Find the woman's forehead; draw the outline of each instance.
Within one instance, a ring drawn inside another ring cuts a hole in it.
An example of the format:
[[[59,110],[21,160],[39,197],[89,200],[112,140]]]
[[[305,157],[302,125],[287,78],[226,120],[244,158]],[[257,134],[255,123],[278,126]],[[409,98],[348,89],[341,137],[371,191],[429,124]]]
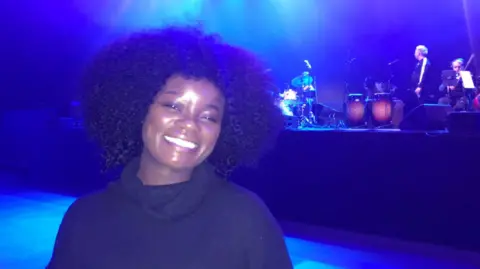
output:
[[[223,96],[218,88],[211,82],[206,79],[187,78],[182,76],[174,76],[168,79],[163,89],[160,93],[162,95],[168,95],[177,97],[187,99],[198,102],[223,102]]]

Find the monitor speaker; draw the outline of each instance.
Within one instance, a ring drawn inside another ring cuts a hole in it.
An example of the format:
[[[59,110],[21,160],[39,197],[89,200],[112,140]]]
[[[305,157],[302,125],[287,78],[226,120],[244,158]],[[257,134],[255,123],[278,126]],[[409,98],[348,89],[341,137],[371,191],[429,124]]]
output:
[[[455,134],[470,135],[476,135],[480,134],[480,112],[453,112],[448,115],[448,129],[449,133]]]
[[[450,105],[432,104],[423,104],[418,106],[411,111],[406,113],[406,114],[399,126],[400,130],[419,131],[425,131],[446,130],[447,126],[447,116],[454,110]]]

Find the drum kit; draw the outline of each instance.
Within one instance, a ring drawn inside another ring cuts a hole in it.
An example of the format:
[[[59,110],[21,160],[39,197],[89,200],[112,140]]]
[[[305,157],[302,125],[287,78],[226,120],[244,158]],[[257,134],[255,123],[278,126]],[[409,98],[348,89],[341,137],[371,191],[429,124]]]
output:
[[[375,127],[391,125],[395,106],[398,101],[392,96],[396,88],[389,83],[375,82],[366,83],[365,84],[366,93],[351,93],[346,96],[345,109],[345,114],[348,127],[354,127],[366,126]],[[284,90],[278,96],[277,102],[283,113],[289,119],[298,119],[298,124],[288,124],[300,128],[304,128],[318,126],[318,122],[316,116],[318,107],[326,107],[316,102],[317,98],[314,78],[308,72],[304,72],[299,76],[293,78],[291,82],[287,84]],[[332,111],[333,119],[330,114],[326,121],[327,127],[334,128],[346,127],[343,121],[335,118],[335,115],[339,115],[338,111],[328,108]]]
[[[313,110],[313,106],[316,102],[316,92],[314,80],[309,72],[304,72],[299,76],[295,77],[287,86],[283,92],[279,94],[279,105],[284,115],[290,117],[295,117],[299,119],[298,128],[306,127],[311,127],[317,123]]]
[[[392,75],[386,82],[376,81],[369,77],[365,81],[364,86],[365,90],[360,93],[351,93],[347,90],[345,93],[344,112],[340,112],[323,104],[317,102],[316,82],[313,76],[307,70],[300,75],[295,77],[285,86],[283,91],[277,95],[277,103],[286,117],[286,122],[287,128],[305,128],[319,126],[321,122],[323,127],[333,128],[358,127],[377,128],[391,126],[396,128],[397,117],[402,117],[403,113],[401,113],[403,104],[401,100],[395,98],[396,87],[391,82]],[[308,70],[312,70],[310,64],[306,61]],[[350,88],[346,85],[346,89]]]

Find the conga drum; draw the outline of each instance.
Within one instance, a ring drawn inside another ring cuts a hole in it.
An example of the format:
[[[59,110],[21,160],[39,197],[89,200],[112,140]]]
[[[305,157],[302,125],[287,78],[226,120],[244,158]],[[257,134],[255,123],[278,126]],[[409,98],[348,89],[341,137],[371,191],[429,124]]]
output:
[[[365,125],[365,96],[362,94],[349,94],[347,98],[346,107],[346,113],[348,126],[353,127],[358,126]]]
[[[387,125],[391,123],[392,119],[392,97],[390,93],[375,93],[372,104],[372,121],[374,126],[378,126]]]

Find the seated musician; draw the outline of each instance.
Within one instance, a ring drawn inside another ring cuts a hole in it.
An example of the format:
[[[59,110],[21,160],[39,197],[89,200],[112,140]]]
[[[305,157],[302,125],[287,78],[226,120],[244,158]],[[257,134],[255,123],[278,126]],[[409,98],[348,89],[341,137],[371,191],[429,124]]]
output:
[[[386,87],[380,83],[376,82],[372,77],[366,77],[364,83],[364,87],[366,99],[366,120],[369,127],[372,123],[372,104],[375,100],[375,94],[388,93],[392,94],[396,90],[396,86],[392,85]],[[402,100],[393,97],[392,104],[392,126],[397,129],[400,123],[403,118],[403,114],[404,104]]]
[[[367,100],[369,100],[373,99],[375,93],[377,93],[377,89],[375,81],[372,77],[366,77],[364,83],[365,96]]]
[[[438,102],[439,104],[450,105],[457,111],[467,110],[469,103],[469,101],[465,94],[461,80],[460,71],[464,71],[464,60],[460,58],[453,60],[451,65],[452,69],[456,72],[456,78],[455,78],[457,82],[455,86],[451,86],[445,85],[444,81],[439,87],[440,94],[443,95]]]
[[[367,123],[367,127],[371,127],[372,125],[372,101],[373,103],[375,93],[377,93],[377,89],[375,81],[372,77],[366,77],[364,81],[364,92],[366,105],[365,107],[366,111],[365,115],[365,119]]]
[[[298,90],[300,95],[301,93],[302,92],[313,91],[315,90],[313,86],[313,78],[308,71],[306,71],[302,73],[302,75],[295,77],[291,82],[292,86],[297,89],[297,92]]]
[[[316,100],[316,94],[315,89],[313,85],[314,81],[313,77],[311,76],[309,72],[305,71],[301,75],[296,77],[292,79],[291,83],[297,93],[298,98],[302,103],[300,106],[300,113],[302,118],[302,122],[305,122],[309,124],[314,124],[316,120],[313,111],[313,105]]]

